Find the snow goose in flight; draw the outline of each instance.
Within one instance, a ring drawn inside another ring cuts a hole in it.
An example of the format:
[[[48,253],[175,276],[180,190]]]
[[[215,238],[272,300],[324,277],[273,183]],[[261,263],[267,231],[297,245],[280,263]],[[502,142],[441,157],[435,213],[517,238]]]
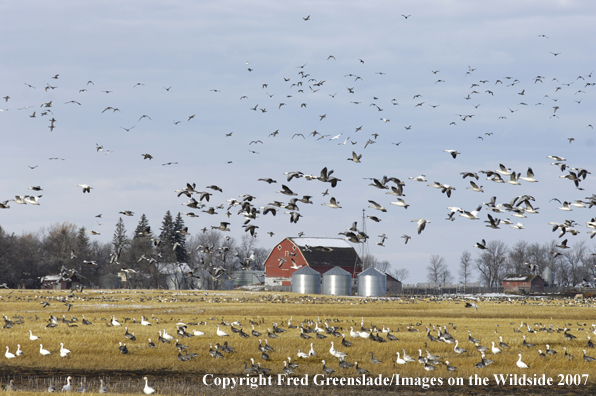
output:
[[[341,206],[339,206],[339,202],[336,201],[335,197],[331,197],[329,203],[322,203],[322,205],[327,206],[328,206],[331,208],[341,208]]]
[[[469,189],[475,192],[484,192],[483,190],[483,186],[479,186],[475,183],[472,181],[470,181],[470,183],[471,187],[466,187],[466,189]]]
[[[429,223],[431,222],[423,218],[419,218],[419,219],[412,220],[411,222],[417,222],[417,230],[418,234],[422,234],[420,233],[424,230],[427,223]]]
[[[85,184],[78,184],[77,186],[82,188],[83,193],[90,193],[90,190],[94,188],[93,187],[89,185]]]
[[[462,211],[464,212],[459,215],[462,217],[469,218],[467,219],[475,220],[479,219],[477,216],[479,212],[482,208],[482,206],[478,206],[476,209],[470,212],[466,211]]]
[[[560,162],[561,161],[566,161],[566,159],[562,157],[558,156],[552,156],[550,155],[546,157]]]
[[[10,200],[18,204],[26,204],[26,197],[28,196],[15,196],[15,199],[12,199]]]
[[[518,179],[523,180],[529,182],[537,182],[539,181],[534,178],[534,174],[531,168],[529,167],[527,171],[527,175],[526,177],[520,176],[518,174]]]
[[[524,229],[524,227],[522,223],[519,222],[514,225],[509,226],[512,228],[520,229]]]
[[[422,174],[416,177],[409,177],[409,179],[414,180],[421,182],[427,182],[426,177],[426,176]]]
[[[499,164],[499,169],[495,170],[502,175],[506,176],[510,176],[512,173],[510,169],[511,168],[506,168],[503,164]]]
[[[389,203],[397,206],[404,207],[406,209],[411,205],[407,204],[406,204],[404,200],[398,197],[396,202],[391,202]]]
[[[369,208],[371,208],[379,210],[382,212],[387,212],[386,208],[385,208],[379,204],[374,201],[371,200],[367,201],[373,205],[369,205]]]
[[[446,152],[450,154],[455,160],[456,158],[456,156],[461,153],[455,150],[447,150],[449,149],[443,151]]]

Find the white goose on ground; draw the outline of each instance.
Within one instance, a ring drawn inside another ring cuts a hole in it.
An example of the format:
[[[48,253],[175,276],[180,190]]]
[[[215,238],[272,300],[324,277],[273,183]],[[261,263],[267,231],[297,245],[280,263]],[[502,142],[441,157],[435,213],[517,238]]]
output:
[[[50,355],[52,353],[49,350],[45,349],[44,349],[42,344],[40,344],[40,354],[44,356]]]
[[[517,367],[522,369],[529,368],[529,366],[523,362],[522,361],[522,353],[518,354],[519,358],[516,364]]]
[[[144,393],[148,395],[151,394],[155,393],[155,389],[149,386],[148,383],[148,379],[146,376],[142,378],[145,380],[145,386],[143,390]]]
[[[396,352],[397,355],[396,364],[398,364],[402,365],[407,364],[407,361],[403,359],[400,357],[400,353],[398,352]]]
[[[62,343],[60,343],[60,356],[63,357],[67,357],[69,353],[71,353],[72,352],[68,349],[64,348],[64,344]]]
[[[348,354],[337,350],[334,347],[334,342],[331,342],[330,353],[331,355],[340,359],[344,358],[349,355]]]
[[[10,352],[9,351],[9,346],[6,347],[5,357],[8,359],[16,358],[16,355]]]
[[[33,335],[32,330],[29,330],[30,335],[29,338],[31,341],[35,341],[39,339],[39,337],[35,335]]]
[[[217,325],[217,329],[216,334],[221,337],[223,337],[230,336],[228,334],[221,330],[220,331],[219,325]],[[164,331],[165,333],[165,330]]]
[[[17,357],[23,355],[23,351],[20,348],[20,344],[17,344],[17,349],[15,353]]]

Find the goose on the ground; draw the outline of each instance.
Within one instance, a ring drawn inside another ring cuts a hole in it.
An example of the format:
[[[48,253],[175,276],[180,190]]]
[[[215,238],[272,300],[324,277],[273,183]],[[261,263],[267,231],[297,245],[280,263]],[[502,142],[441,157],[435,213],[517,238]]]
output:
[[[67,357],[69,353],[71,353],[72,352],[68,349],[64,348],[64,344],[62,343],[60,343],[60,356],[63,357]]]
[[[40,344],[40,354],[44,356],[50,355],[52,353],[49,350],[45,349],[44,349],[42,344]]]
[[[356,333],[353,329],[353,327],[350,327],[350,336],[354,338],[358,338],[360,337],[360,333],[356,331]]]
[[[358,362],[356,362],[354,363],[356,372],[360,375],[362,375],[368,373],[368,370],[365,369],[358,366]]]
[[[456,340],[454,350],[457,354],[460,354],[466,352],[468,351],[463,348],[458,346],[458,340]]]
[[[476,342],[475,344],[476,348],[479,352],[484,352],[488,350],[488,348],[483,346]]]
[[[500,341],[499,343],[499,347],[507,349],[508,348],[510,347],[505,343],[504,344],[502,336],[499,336]]]
[[[585,349],[583,351],[583,359],[588,363],[592,362],[592,361],[596,360],[595,358],[587,355],[585,354],[587,353]]]
[[[62,387],[62,391],[66,392],[70,392],[72,388],[71,384],[70,380],[71,382],[72,377],[70,376],[68,376],[67,379],[67,383]]]
[[[145,380],[145,386],[143,390],[144,393],[148,395],[151,394],[155,393],[155,389],[149,386],[148,383],[148,379],[146,376],[142,378]]]
[[[315,357],[316,354],[313,347],[313,343],[310,344],[310,349],[308,354],[310,358],[311,357]]]
[[[217,329],[216,334],[221,337],[223,337],[230,336],[228,334],[221,330],[220,331],[219,325],[217,325]]]
[[[155,348],[156,345],[152,342],[150,338],[148,340],[148,344],[149,348]]]
[[[550,348],[549,344],[546,344],[546,354],[549,355],[555,355],[557,352],[554,350]]]
[[[123,354],[128,354],[128,349],[125,342],[123,345],[120,341],[119,343],[119,351]]]
[[[30,335],[29,338],[31,341],[35,341],[39,339],[39,337],[35,335],[33,335],[32,330],[29,330]]]
[[[371,356],[371,360],[370,358],[371,363],[376,364],[380,364],[383,362],[376,358],[374,358],[373,352],[371,352],[373,351],[369,352]]]
[[[491,342],[492,345],[491,350],[492,353],[495,354],[501,353],[501,350],[497,347],[496,347],[494,342]]]
[[[523,339],[522,346],[530,348],[535,346],[535,345],[528,342],[527,343],[526,337],[524,334]]]
[[[288,357],[288,367],[293,368],[291,369],[296,369],[299,365],[296,363],[292,363],[291,361],[291,357]]]
[[[344,358],[349,354],[336,350],[334,347],[334,343],[332,342],[331,341],[330,354],[338,358]]]
[[[20,344],[17,344],[17,349],[15,353],[16,357],[21,356],[23,355],[23,351],[20,348]]]
[[[325,360],[322,360],[323,367],[322,368],[323,373],[329,375],[333,374],[335,371],[335,370],[331,368],[326,366],[326,364]]]
[[[431,364],[427,363],[430,361],[427,359],[425,359],[424,365],[424,369],[427,371],[431,371],[436,370],[436,367]]]
[[[397,355],[396,364],[398,364],[402,365],[407,364],[407,361],[403,359],[400,357],[400,353],[398,352],[396,352]]]
[[[445,361],[445,363],[447,371],[448,371],[452,372],[457,370],[457,367],[453,366],[449,364],[449,361]]]
[[[97,392],[102,393],[108,393],[108,388],[106,387],[103,379],[100,379],[100,384],[99,391]]]
[[[297,356],[301,358],[309,358],[309,355],[303,352],[302,353],[300,349],[298,349],[298,351]]]
[[[522,361],[522,353],[518,354],[519,358],[516,364],[517,367],[522,369],[529,368],[529,366],[523,362]]]
[[[282,370],[284,374],[289,375],[295,374],[294,373],[293,369],[287,366],[287,363],[284,359],[283,364],[284,362],[284,366]]]
[[[81,381],[80,387],[76,389],[77,392],[82,393],[86,392],[88,391],[88,387],[82,382],[84,381]]]
[[[402,349],[403,353],[403,359],[407,362],[414,362],[417,361],[406,353],[405,349]]]
[[[9,351],[9,346],[6,346],[5,358],[6,357],[8,359],[16,358],[16,355],[10,352]]]

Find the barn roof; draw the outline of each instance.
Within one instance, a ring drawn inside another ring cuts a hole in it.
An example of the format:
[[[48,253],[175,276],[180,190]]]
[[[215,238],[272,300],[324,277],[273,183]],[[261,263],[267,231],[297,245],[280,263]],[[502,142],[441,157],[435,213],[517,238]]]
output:
[[[336,238],[297,238],[291,237],[287,238],[298,247],[310,267],[321,267],[330,266],[355,267],[357,264],[360,265],[361,261],[355,249],[344,240]]]
[[[503,281],[516,282],[530,282],[539,277],[539,275],[533,274],[507,274],[503,279]]]

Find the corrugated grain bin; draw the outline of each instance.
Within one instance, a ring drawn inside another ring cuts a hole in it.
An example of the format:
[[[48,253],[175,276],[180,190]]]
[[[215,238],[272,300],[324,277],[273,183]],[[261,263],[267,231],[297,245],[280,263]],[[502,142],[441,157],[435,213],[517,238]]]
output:
[[[335,267],[323,274],[323,288],[322,294],[326,295],[345,296],[350,296],[352,289],[352,278],[349,272],[346,271],[340,267]]]
[[[385,296],[387,292],[386,281],[386,275],[378,270],[373,268],[369,268],[358,275],[358,295],[366,297],[374,297]]]
[[[321,274],[315,270],[307,266],[305,266],[292,274],[292,285],[291,285],[293,293],[308,294],[321,294]]]
[[[550,267],[546,267],[543,272],[542,274],[542,278],[543,278],[547,286],[552,286],[554,283],[554,276],[553,272]]]

